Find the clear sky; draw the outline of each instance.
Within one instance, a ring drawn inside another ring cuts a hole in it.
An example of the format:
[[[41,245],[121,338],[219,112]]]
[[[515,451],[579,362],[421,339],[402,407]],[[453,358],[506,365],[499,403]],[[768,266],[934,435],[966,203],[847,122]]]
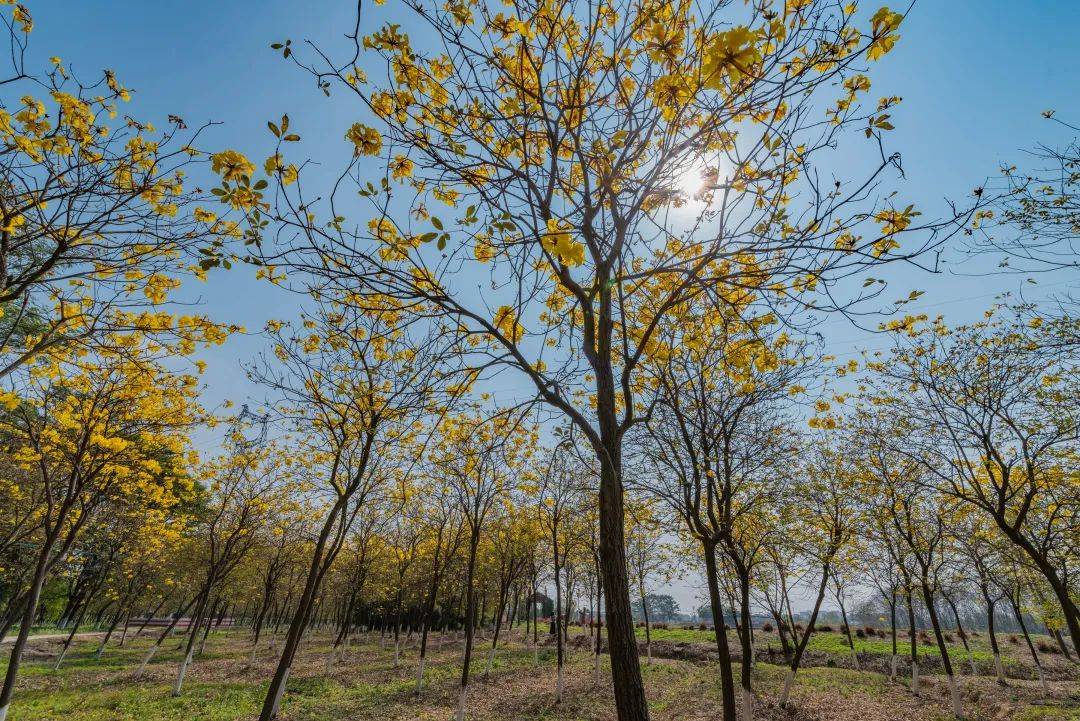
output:
[[[329,173],[338,168],[352,151],[343,138],[346,127],[363,116],[355,103],[341,96],[327,101],[308,76],[282,61],[268,44],[289,37],[296,43],[309,38],[323,45],[338,42],[351,24],[356,4],[347,0],[185,0],[43,0],[29,4],[37,25],[31,40],[32,60],[43,69],[50,55],[59,55],[87,78],[109,67],[137,94],[127,110],[134,116],[163,125],[167,114],[181,115],[192,127],[209,120],[220,121],[201,144],[212,149],[234,147],[258,162],[270,154],[271,140],[265,122],[288,112],[292,128],[303,136],[303,154],[322,162]],[[932,216],[943,208],[942,198],[962,198],[1005,163],[1025,165],[1024,151],[1039,143],[1062,145],[1075,134],[1040,116],[1048,108],[1075,125],[1080,122],[1080,48],[1075,35],[1080,23],[1080,3],[1075,0],[920,0],[904,21],[897,49],[871,68],[874,95],[901,95],[905,100],[893,115],[896,130],[889,134],[890,149],[902,152],[906,179],[899,184],[902,195]],[[957,323],[981,314],[999,292],[1018,289],[1022,279],[1015,276],[972,277],[949,272],[934,276],[908,270],[896,272],[890,299],[916,288],[927,291],[915,310],[944,314]],[[213,316],[258,330],[267,319],[295,317],[297,298],[254,279],[254,269],[243,268],[214,276],[205,286],[192,289]],[[241,403],[259,393],[245,384],[240,364],[264,347],[261,337],[236,338],[208,355],[207,396],[212,403],[227,397]],[[841,356],[855,353],[857,346],[881,346],[881,341],[837,320],[824,327],[832,351]],[[1078,277],[1043,277],[1036,295],[1077,288]],[[404,18],[389,0],[362,29],[369,31],[385,18]],[[694,581],[675,589],[684,610],[696,607]],[[515,392],[509,378],[498,391]],[[852,142],[850,152],[866,152],[866,148]]]

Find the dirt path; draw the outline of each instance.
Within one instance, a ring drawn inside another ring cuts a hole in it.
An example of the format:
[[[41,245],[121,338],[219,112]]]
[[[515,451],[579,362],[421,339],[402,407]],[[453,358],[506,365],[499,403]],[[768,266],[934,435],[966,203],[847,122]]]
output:
[[[65,640],[69,634],[64,633],[58,634],[51,634],[38,634],[29,636],[27,640],[28,644],[41,641]],[[81,639],[90,638],[103,636],[105,632],[84,632],[76,634],[75,639]],[[13,634],[0,641],[0,645],[6,645],[14,642],[18,634]]]

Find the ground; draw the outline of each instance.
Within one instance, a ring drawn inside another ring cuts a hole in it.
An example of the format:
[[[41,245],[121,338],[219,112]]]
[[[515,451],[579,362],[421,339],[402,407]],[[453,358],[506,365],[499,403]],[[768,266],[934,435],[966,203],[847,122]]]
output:
[[[181,697],[170,696],[180,656],[177,639],[168,641],[140,681],[133,674],[151,641],[151,636],[130,640],[120,649],[114,640],[101,659],[94,658],[99,637],[81,637],[58,672],[52,669],[61,640],[37,637],[29,649],[9,718],[13,721],[65,720],[72,721],[248,721],[256,719],[276,656],[265,643],[250,663],[250,644],[245,630],[212,633],[204,654],[194,662]],[[361,635],[340,660],[329,661],[330,633],[316,633],[302,648],[283,703],[281,721],[449,720],[456,704],[461,642],[451,634],[432,643],[423,695],[414,696],[416,650],[412,639],[405,642],[400,668],[393,668],[394,647],[376,634]],[[942,676],[925,675],[922,699],[913,698],[903,683],[890,683],[885,674],[853,670],[845,638],[837,633],[816,633],[811,648],[814,665],[799,671],[791,709],[778,709],[776,702],[786,668],[759,660],[753,669],[759,719],[794,721],[875,721],[879,719],[949,719],[947,692]],[[606,721],[615,718],[609,683],[594,684],[593,660],[581,629],[571,645],[564,703],[554,705],[554,652],[545,645],[536,653],[525,645],[520,627],[499,655],[490,674],[484,675],[490,642],[478,641],[468,719],[485,721],[534,719]],[[1080,690],[1077,668],[1059,655],[1047,654],[1050,695],[1045,700],[1025,658],[1026,647],[1009,642],[1003,635],[1010,685],[1000,688],[989,674],[972,677],[966,659],[957,658],[968,719],[1033,721],[1080,720]],[[712,721],[719,718],[719,685],[716,664],[696,653],[708,651],[710,631],[656,629],[653,661],[643,667],[653,720],[662,721]],[[888,659],[887,639],[859,640],[863,667],[873,666],[875,658]],[[974,638],[976,661],[981,668],[989,658],[983,638]],[[774,634],[758,633],[759,653],[779,644]],[[932,647],[920,646],[920,654],[934,654]]]

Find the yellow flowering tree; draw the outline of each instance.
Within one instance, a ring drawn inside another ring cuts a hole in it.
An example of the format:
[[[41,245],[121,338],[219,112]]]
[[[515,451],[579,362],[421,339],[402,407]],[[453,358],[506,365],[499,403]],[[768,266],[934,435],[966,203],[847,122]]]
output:
[[[305,275],[313,285],[351,290],[361,306],[392,306],[458,340],[460,371],[513,369],[533,385],[538,399],[562,412],[586,438],[598,461],[599,544],[617,710],[621,721],[648,717],[632,624],[625,558],[621,439],[648,413],[636,376],[661,320],[685,299],[708,293],[722,299],[741,288],[761,289],[790,312],[809,307],[823,311],[846,307],[855,297],[833,293],[844,278],[870,267],[916,256],[955,232],[968,211],[949,212],[941,222],[917,222],[918,211],[879,191],[899,160],[880,149],[897,97],[863,103],[871,85],[862,65],[885,55],[895,44],[902,15],[884,7],[865,22],[852,6],[824,1],[750,3],[744,10],[685,2],[527,2],[509,6],[486,0],[410,4],[410,21],[423,30],[410,36],[398,16],[380,26],[379,10],[365,7],[346,58],[322,51],[306,59],[288,42],[274,44],[286,59],[313,74],[322,90],[355,98],[364,115],[343,133],[352,158],[333,192],[304,192],[304,178],[277,191],[271,209],[252,214],[251,230],[279,241],[264,240],[263,261]],[[824,181],[832,150],[844,141],[865,142],[870,137],[875,160],[865,176]],[[881,290],[872,280],[863,295]]]
[[[207,336],[209,321],[201,317],[176,318],[168,309],[168,302],[184,276],[203,276],[199,250],[216,247],[230,234],[240,235],[235,225],[198,205],[211,198],[192,186],[188,175],[205,163],[205,154],[194,148],[206,126],[190,131],[183,120],[171,115],[162,127],[132,118],[122,108],[133,96],[111,70],[96,78],[82,79],[57,56],[46,71],[38,72],[27,66],[27,45],[32,23],[24,5],[0,8],[11,48],[10,67],[2,74],[3,100],[0,121],[0,377],[6,376],[37,354],[69,344],[92,348],[115,341],[115,331],[154,331],[182,343]]]
[[[991,308],[980,322],[949,329],[941,318],[915,323],[893,332],[895,347],[872,358],[865,400],[899,420],[898,434],[888,439],[891,450],[918,466],[923,484],[946,497],[956,499],[980,513],[1037,569],[1055,594],[1074,645],[1080,642],[1080,607],[1071,578],[1075,568],[1075,502],[1078,479],[1075,470],[1077,440],[1080,435],[1080,418],[1075,401],[1080,393],[1071,338],[1076,337],[1080,323],[1069,314],[1045,321],[1024,306]]]
[[[410,442],[423,432],[422,415],[439,409],[437,359],[442,345],[437,337],[411,335],[397,325],[395,313],[369,311],[347,302],[347,297],[313,294],[314,309],[295,325],[272,322],[267,329],[273,339],[273,354],[252,364],[249,375],[278,397],[276,411],[296,435],[297,454],[308,459],[306,472],[321,507],[319,528],[298,602],[293,610],[288,633],[261,711],[262,721],[276,717],[297,649],[327,575],[348,538],[351,525],[363,508],[407,476],[408,469],[418,463]]]
[[[118,501],[149,509],[171,507],[190,490],[190,481],[180,470],[189,448],[187,430],[202,414],[195,401],[197,380],[192,376],[168,374],[150,350],[152,344],[134,339],[124,344],[123,352],[71,357],[41,356],[21,375],[15,403],[0,418],[5,432],[15,443],[12,459],[35,477],[38,488],[34,558],[26,586],[18,592],[24,596],[20,631],[11,651],[0,702],[0,719],[8,712],[21,657],[46,577],[64,559],[87,527],[95,523],[101,510]]]

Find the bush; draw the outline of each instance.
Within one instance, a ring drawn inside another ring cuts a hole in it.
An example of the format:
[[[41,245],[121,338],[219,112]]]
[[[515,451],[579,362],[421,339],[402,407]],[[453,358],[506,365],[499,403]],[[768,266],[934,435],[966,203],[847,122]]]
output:
[[[652,624],[652,628],[654,629],[667,630],[669,625],[665,622],[658,622]]]
[[[829,625],[823,625],[819,626],[815,626],[814,631],[816,632],[829,633],[833,632],[833,628]]]
[[[866,638],[866,633],[863,629],[859,628],[861,629],[857,629],[855,634],[857,638],[862,639]]]
[[[889,632],[883,629],[878,629],[877,631],[877,635],[878,637],[883,639],[889,637]]]
[[[1018,638],[1015,634],[1011,634],[1008,639],[1009,643],[1014,644],[1018,644],[1019,642]]]
[[[840,632],[845,635],[849,635],[849,627],[845,624],[840,626]]]
[[[1048,654],[1059,654],[1060,650],[1057,646],[1052,644],[1045,640],[1040,640],[1036,645],[1037,650],[1041,653]]]
[[[761,630],[768,633],[768,632],[772,632],[774,630],[773,626],[770,622],[766,622],[762,625]]]
[[[877,629],[870,625],[863,626],[864,633],[868,636],[872,636],[877,634]]]
[[[953,634],[949,632],[945,632],[943,635],[946,642],[952,643],[955,640]]]
[[[705,631],[709,630],[708,624],[704,623],[700,623],[698,626],[698,630],[701,631]]]
[[[800,623],[796,623],[794,627],[796,631],[801,633],[804,629],[804,625]]]

